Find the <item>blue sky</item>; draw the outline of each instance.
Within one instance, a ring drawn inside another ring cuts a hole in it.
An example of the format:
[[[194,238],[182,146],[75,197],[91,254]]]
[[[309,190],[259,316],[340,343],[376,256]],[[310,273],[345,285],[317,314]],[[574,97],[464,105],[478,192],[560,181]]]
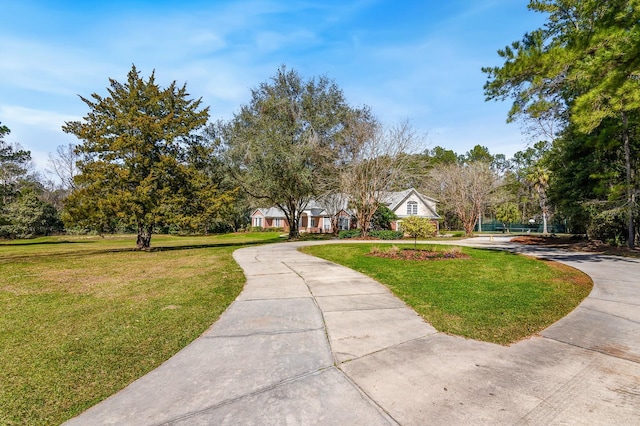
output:
[[[509,102],[485,102],[482,87],[486,78],[479,68],[502,64],[496,51],[542,25],[544,16],[526,10],[527,0],[430,0],[416,1],[370,0],[343,1],[284,0],[280,1],[168,0],[55,1],[3,0],[2,9],[3,20],[0,30],[0,121],[13,131],[7,139],[30,150],[38,168],[45,168],[48,154],[60,145],[79,141],[61,131],[64,121],[81,119],[89,110],[77,95],[105,94],[109,77],[123,82],[133,63],[145,78],[155,69],[157,81],[164,86],[171,82],[186,83],[190,94],[210,106],[211,120],[227,119],[250,99],[250,89],[271,78],[282,63],[307,78],[323,75],[333,78],[353,106],[369,105],[382,122],[390,125],[407,119],[419,132],[427,134],[424,149],[439,145],[462,154],[478,143],[507,156],[525,148],[530,141],[517,124],[505,124]]]

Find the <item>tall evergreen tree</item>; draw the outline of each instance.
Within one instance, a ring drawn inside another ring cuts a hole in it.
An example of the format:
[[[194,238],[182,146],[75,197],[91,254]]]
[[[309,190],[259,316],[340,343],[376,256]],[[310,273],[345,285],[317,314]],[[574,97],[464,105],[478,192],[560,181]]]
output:
[[[163,89],[155,81],[155,72],[145,81],[133,65],[124,84],[110,78],[106,98],[94,93],[90,99],[80,96],[91,111],[80,121],[66,122],[62,129],[83,141],[76,148],[81,157],[79,174],[74,178],[75,189],[66,201],[66,217],[69,222],[102,230],[116,218],[123,224],[137,229],[137,247],[144,250],[150,247],[151,237],[156,226],[180,220],[182,211],[191,208],[192,193],[203,186],[199,171],[188,162],[187,152],[202,141],[194,133],[206,124],[209,108],[201,108],[201,100],[189,100],[186,85],[178,87],[175,81]],[[216,199],[215,186],[207,196]]]
[[[604,2],[595,0],[531,0],[528,6],[531,10],[548,14],[546,26],[525,35],[522,41],[516,42],[498,52],[505,62],[501,67],[483,68],[490,78],[484,88],[488,99],[514,99],[509,121],[523,116],[538,122],[557,122],[563,129],[570,123],[573,127],[572,131],[589,135],[602,132],[602,128],[612,126],[617,129],[614,136],[620,143],[608,145],[607,150],[620,150],[624,169],[622,180],[625,186],[624,204],[626,208],[628,230],[627,237],[629,247],[634,247],[635,241],[634,218],[637,213],[637,195],[638,191],[637,164],[634,154],[639,144],[634,130],[638,123],[634,121],[640,110],[640,9],[640,0],[612,0]]]

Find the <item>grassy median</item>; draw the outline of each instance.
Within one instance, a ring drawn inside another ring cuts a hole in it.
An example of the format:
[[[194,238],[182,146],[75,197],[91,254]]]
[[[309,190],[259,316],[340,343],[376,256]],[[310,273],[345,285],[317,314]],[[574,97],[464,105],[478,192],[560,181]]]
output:
[[[460,252],[468,258],[450,259],[408,260],[381,258],[372,255],[384,250],[384,244],[343,244],[305,247],[302,251],[348,267],[368,275],[389,287],[396,296],[403,300],[439,331],[483,341],[505,344],[512,343],[539,332],[570,312],[590,293],[593,284],[590,278],[581,272],[558,263],[539,260],[507,252],[462,248]],[[433,251],[446,251],[452,248],[438,245],[420,245],[421,249]]]
[[[101,237],[56,237],[4,242],[0,242],[0,396],[0,424],[59,424],[116,392],[159,365],[205,331],[238,295],[244,283],[242,271],[232,258],[231,252],[244,245],[274,241],[279,237],[276,233],[248,234],[203,237],[153,236],[151,252],[134,251],[135,236]]]

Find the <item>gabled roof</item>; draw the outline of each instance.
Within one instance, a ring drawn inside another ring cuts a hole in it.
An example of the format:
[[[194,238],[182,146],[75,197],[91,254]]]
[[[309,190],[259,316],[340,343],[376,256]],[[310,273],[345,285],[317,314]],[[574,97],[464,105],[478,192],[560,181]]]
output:
[[[259,214],[266,218],[286,218],[284,212],[277,207],[271,207],[269,208],[256,208],[250,216],[253,217]],[[322,216],[330,216],[323,208],[315,207],[311,208],[307,207],[304,211],[310,211],[311,215],[315,217]]]
[[[428,209],[431,214],[431,218],[440,218],[440,216],[432,209],[427,201],[434,203],[438,202],[436,199],[429,197],[420,193],[414,188],[410,188],[403,191],[396,192],[392,192],[388,193],[387,199],[388,203],[388,207],[390,210],[395,212],[397,208],[401,206],[412,194],[416,195],[423,205]]]
[[[269,208],[259,208],[255,209],[251,216],[255,216],[258,212],[263,216],[266,218],[280,218],[284,219],[286,218],[283,211],[276,207],[271,207]]]
[[[328,214],[325,209],[319,208],[308,208],[305,210],[309,210],[311,212],[311,216],[315,216],[313,217],[320,216],[328,216]]]
[[[327,216],[330,214],[326,211],[326,207],[321,200],[311,199],[304,210],[310,210],[315,217],[318,210],[322,213],[317,215],[323,215]],[[336,196],[340,196],[339,205],[333,207],[338,207],[338,210],[344,210],[345,212],[349,212],[348,205],[348,197],[343,194],[335,194]]]

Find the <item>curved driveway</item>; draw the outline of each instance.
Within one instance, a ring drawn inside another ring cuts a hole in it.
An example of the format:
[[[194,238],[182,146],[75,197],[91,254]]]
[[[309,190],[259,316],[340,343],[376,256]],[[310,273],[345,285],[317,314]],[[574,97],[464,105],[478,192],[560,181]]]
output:
[[[591,294],[576,310],[538,335],[507,347],[450,336],[436,331],[377,282],[351,270],[298,252],[297,248],[305,243],[288,243],[245,248],[233,253],[248,279],[243,292],[211,329],[167,362],[117,394],[68,422],[68,424],[220,424],[289,425],[324,424],[346,425],[505,424],[539,425],[556,424],[640,424],[640,260],[517,246],[500,239],[476,238],[459,244],[509,249],[562,262],[588,273],[596,283]]]

